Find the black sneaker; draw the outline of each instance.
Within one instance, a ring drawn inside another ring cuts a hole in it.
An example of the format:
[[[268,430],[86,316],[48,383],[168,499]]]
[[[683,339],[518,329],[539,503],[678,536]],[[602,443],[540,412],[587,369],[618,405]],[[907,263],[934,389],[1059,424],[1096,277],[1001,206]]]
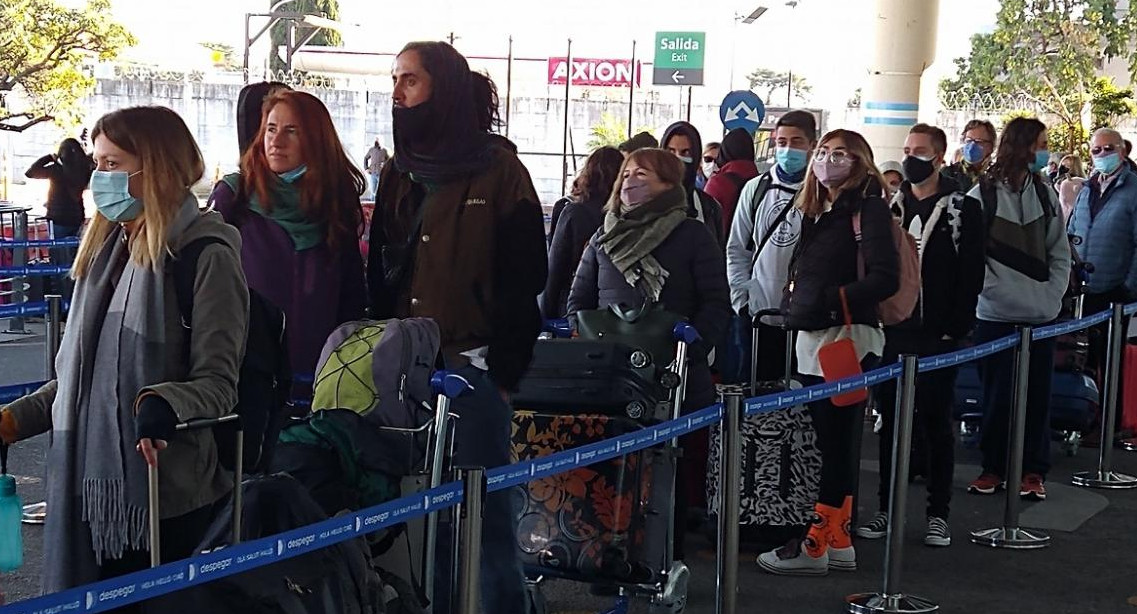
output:
[[[927,520],[928,524],[927,531],[924,540],[925,545],[931,547],[946,547],[951,545],[951,537],[949,525],[945,519],[933,516],[929,516]]]
[[[878,512],[868,523],[861,526],[856,529],[856,535],[861,538],[873,540],[883,538],[887,535],[887,531],[889,518],[888,514],[884,512]]]

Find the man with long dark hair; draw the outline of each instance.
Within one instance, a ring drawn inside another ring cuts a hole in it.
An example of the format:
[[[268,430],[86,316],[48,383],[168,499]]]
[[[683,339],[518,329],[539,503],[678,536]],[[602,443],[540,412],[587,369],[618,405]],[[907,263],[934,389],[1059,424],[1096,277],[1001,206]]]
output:
[[[1046,125],[1034,118],[1015,118],[1006,125],[998,146],[995,163],[968,195],[981,200],[987,231],[986,282],[977,303],[974,341],[979,345],[1014,333],[1019,325],[1040,326],[1057,319],[1069,281],[1072,256],[1056,193],[1041,174],[1049,162]],[[987,358],[980,366],[984,387],[984,415],[981,444],[983,473],[968,486],[969,493],[992,494],[1020,479],[1020,496],[1042,501],[1046,495],[1044,480],[1050,466],[1049,453],[1050,438],[1049,421],[1050,395],[1055,342],[1051,339],[1034,341],[1030,352],[1023,476],[1006,476],[1006,449],[1011,410],[1014,357],[1007,351]]]
[[[462,417],[455,430],[455,465],[500,466],[510,463],[510,427],[513,414],[508,400],[528,366],[541,323],[537,297],[544,287],[547,266],[542,209],[529,175],[511,143],[491,131],[499,124],[497,89],[488,77],[471,71],[465,58],[443,42],[409,43],[395,59],[393,124],[395,156],[382,170],[370,235],[370,305],[373,318],[429,317],[439,324],[445,364],[472,383],[474,392],[456,400],[452,409]],[[521,614],[527,611],[523,580],[517,556],[516,519],[508,490],[487,495],[483,532],[482,583],[483,612]],[[447,612],[444,591],[436,591],[434,611]]]

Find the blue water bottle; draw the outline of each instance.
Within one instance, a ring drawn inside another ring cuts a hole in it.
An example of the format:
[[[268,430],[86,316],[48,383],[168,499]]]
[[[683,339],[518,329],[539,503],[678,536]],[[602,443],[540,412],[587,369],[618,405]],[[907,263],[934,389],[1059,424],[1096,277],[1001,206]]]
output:
[[[0,442],[0,572],[11,572],[22,566],[22,541],[21,524],[22,508],[21,501],[16,491],[16,483],[14,477],[7,474],[7,446]]]

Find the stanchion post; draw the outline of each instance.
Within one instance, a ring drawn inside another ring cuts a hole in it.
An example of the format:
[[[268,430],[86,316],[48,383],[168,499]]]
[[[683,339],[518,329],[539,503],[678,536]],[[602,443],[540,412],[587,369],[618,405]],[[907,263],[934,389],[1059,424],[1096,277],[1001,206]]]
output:
[[[1072,483],[1077,486],[1104,489],[1124,489],[1137,488],[1137,477],[1130,475],[1114,472],[1112,466],[1113,439],[1115,434],[1115,421],[1119,392],[1121,385],[1121,365],[1124,348],[1124,304],[1114,302],[1108,328],[1108,338],[1102,419],[1101,440],[1099,455],[1099,465],[1096,471],[1078,472],[1072,478]]]
[[[1035,549],[1047,547],[1050,541],[1049,535],[1037,530],[1020,528],[1019,523],[1019,490],[1017,486],[1022,474],[1029,378],[1032,329],[1024,326],[1018,328],[1019,340],[1015,357],[1014,393],[1006,467],[1006,498],[1003,523],[1001,527],[971,532],[971,541],[976,544],[1005,549]]]
[[[62,331],[62,297],[58,295],[46,295],[45,299],[47,303],[47,310],[45,322],[45,376],[48,381],[56,378],[55,365],[55,358],[60,346]]]
[[[469,467],[456,470],[464,486],[463,498],[458,511],[460,530],[460,569],[458,611],[462,614],[477,614],[481,613],[480,583],[482,528],[486,482],[485,469],[480,467]]]
[[[723,419],[719,432],[721,456],[721,468],[718,478],[719,505],[718,514],[717,591],[716,614],[733,614],[737,613],[738,591],[738,565],[741,474],[741,423],[743,412],[743,388],[739,386],[727,386],[722,391]]]
[[[915,405],[915,390],[918,367],[918,358],[915,354],[901,356],[902,366],[900,389],[895,409],[896,415],[890,484],[889,520],[886,538],[885,566],[882,592],[854,594],[846,598],[848,612],[852,614],[900,613],[911,614],[924,614],[939,611],[939,605],[922,598],[903,594],[900,589],[900,580],[903,562],[903,540],[905,531],[910,456]]]

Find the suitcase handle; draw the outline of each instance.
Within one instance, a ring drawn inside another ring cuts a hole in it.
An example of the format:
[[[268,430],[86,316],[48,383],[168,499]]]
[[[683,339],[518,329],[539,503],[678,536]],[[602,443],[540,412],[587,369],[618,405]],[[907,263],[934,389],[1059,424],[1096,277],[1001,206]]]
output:
[[[176,425],[175,431],[189,431],[210,428],[229,423],[235,423],[237,428],[233,499],[232,504],[233,516],[231,545],[239,545],[241,538],[241,520],[243,509],[242,485],[243,479],[243,459],[244,435],[239,415],[234,413],[216,418],[205,418],[193,419]],[[151,568],[157,567],[161,564],[160,543],[159,475],[157,465],[147,465],[148,474],[150,558]]]
[[[759,325],[762,318],[773,316],[782,316],[782,311],[778,308],[766,308],[758,311],[751,316],[752,320],[751,319],[752,328],[758,328]]]

